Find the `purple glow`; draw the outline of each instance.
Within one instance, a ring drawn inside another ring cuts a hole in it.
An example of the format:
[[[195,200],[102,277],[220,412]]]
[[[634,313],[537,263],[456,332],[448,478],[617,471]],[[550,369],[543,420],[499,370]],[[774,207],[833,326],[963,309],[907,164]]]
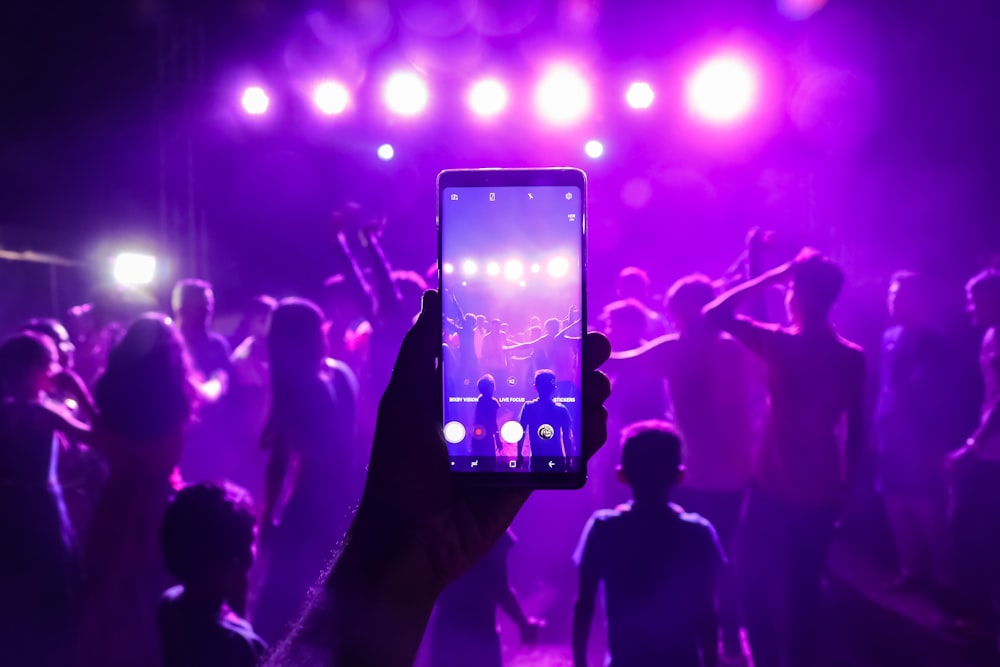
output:
[[[520,260],[514,259],[510,259],[505,264],[503,268],[504,274],[506,279],[512,281],[516,281],[520,280],[524,273],[524,265]]]
[[[756,68],[750,63],[739,57],[731,55],[720,55],[712,58],[701,65],[688,80],[686,88],[686,101],[689,111],[706,122],[717,125],[728,125],[742,119],[752,111],[757,101],[759,84]]]
[[[569,270],[569,261],[564,257],[554,257],[548,262],[547,271],[550,277],[558,279],[566,276]]]
[[[494,261],[489,261],[486,266],[486,272],[488,276],[494,277],[500,275],[501,268],[498,262]]]
[[[653,90],[650,84],[645,82],[633,82],[630,86],[626,93],[626,100],[629,106],[634,109],[646,109],[650,107],[654,101],[655,95]]]
[[[538,85],[535,92],[535,102],[541,116],[550,123],[558,125],[569,125],[581,120],[590,109],[591,97],[589,85],[579,72],[567,66],[555,66],[549,70]]]
[[[247,114],[254,115],[261,115],[267,112],[270,102],[269,97],[264,89],[259,86],[249,86],[244,91],[241,100],[242,107]]]
[[[596,159],[602,156],[604,152],[604,146],[599,140],[590,140],[585,145],[584,149],[587,156],[591,158]]]
[[[478,266],[476,262],[472,259],[468,259],[463,262],[462,269],[464,274],[468,276],[475,275],[478,271]]]
[[[443,272],[449,275],[454,273],[455,268],[453,264],[449,262],[445,262],[443,265]]]
[[[810,17],[821,9],[826,4],[826,0],[777,0],[776,4],[778,12],[789,19],[796,20],[803,20]]]
[[[384,99],[386,104],[391,111],[402,116],[414,116],[422,112],[427,106],[429,99],[429,92],[426,84],[422,78],[413,72],[397,72],[390,77],[386,83],[384,90]]]
[[[468,94],[468,105],[477,116],[486,117],[497,115],[505,109],[508,101],[508,94],[506,88],[497,79],[484,79],[473,85]]]
[[[384,161],[388,161],[393,159],[394,155],[394,149],[392,145],[387,143],[379,146],[377,150],[377,154],[380,159]]]
[[[350,94],[347,88],[342,84],[336,81],[328,80],[320,83],[316,86],[313,92],[313,101],[319,111],[326,115],[337,115],[343,112],[350,102]]]

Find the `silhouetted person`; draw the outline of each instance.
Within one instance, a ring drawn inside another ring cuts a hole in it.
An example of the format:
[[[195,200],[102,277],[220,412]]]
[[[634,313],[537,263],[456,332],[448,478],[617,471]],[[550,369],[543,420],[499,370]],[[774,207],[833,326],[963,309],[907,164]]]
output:
[[[256,537],[256,521],[250,497],[244,490],[229,484],[220,485],[204,483],[181,489],[166,508],[160,532],[165,569],[181,583],[165,591],[159,607],[158,626],[164,667],[254,667],[263,655],[266,646],[244,618],[245,612],[249,569],[253,563]]]
[[[480,378],[478,384],[478,389],[480,393],[476,406],[472,442],[472,456],[491,457],[502,453],[503,446],[500,438],[498,422],[498,416],[500,405],[495,396],[496,384],[493,376],[487,374]]]
[[[231,384],[224,412],[233,446],[223,450],[227,455],[225,459],[226,477],[249,489],[254,497],[262,497],[266,454],[260,451],[259,445],[270,403],[270,365],[267,348],[267,335],[272,314],[278,303],[271,297],[262,294],[252,301],[245,315],[245,321],[241,328],[243,337],[231,356]],[[221,454],[219,447],[215,451]]]
[[[352,503],[351,464],[356,434],[357,381],[344,363],[327,358],[321,310],[309,301],[294,298],[282,300],[273,316],[268,342],[271,364],[272,406],[261,444],[271,454],[266,473],[264,507],[262,517],[262,544],[271,557],[253,619],[258,632],[270,642],[281,637],[304,604],[308,592],[343,537]]]
[[[950,455],[949,462],[952,471],[954,491],[954,528],[957,540],[958,583],[965,598],[960,620],[960,629],[995,650],[997,631],[1000,626],[994,606],[996,583],[1000,577],[1000,452],[1000,342],[997,337],[1000,326],[1000,271],[988,268],[972,278],[966,287],[969,306],[976,323],[984,328],[979,358],[984,390],[980,424],[964,446]]]
[[[230,370],[230,347],[224,337],[211,331],[211,325],[214,314],[215,301],[211,285],[203,280],[187,279],[178,282],[173,289],[171,300],[175,321],[191,360],[193,368],[203,384],[215,383],[204,388],[205,397],[211,400],[219,398],[226,391]]]
[[[614,353],[610,365],[611,371],[644,369],[667,379],[675,417],[684,448],[685,477],[673,497],[686,509],[700,514],[711,522],[727,552],[732,551],[752,467],[752,455],[759,437],[755,422],[764,405],[762,384],[753,359],[739,341],[709,325],[702,315],[702,308],[716,297],[715,288],[706,276],[695,274],[680,279],[668,290],[667,307],[680,332],[659,338],[638,349]],[[741,657],[739,602],[731,571],[727,571],[719,586],[719,610],[724,654],[733,660]]]
[[[149,315],[135,321],[109,356],[107,369],[98,382],[95,397],[100,414],[93,437],[94,447],[106,457],[110,475],[99,497],[85,545],[85,579],[77,662],[87,667],[129,667],[161,664],[155,616],[160,597],[170,582],[162,560],[158,530],[169,499],[181,485],[178,467],[197,392],[180,335],[163,316]]]
[[[762,442],[755,460],[753,478],[744,511],[743,533],[738,554],[739,578],[745,589],[745,622],[755,667],[782,665],[784,654],[792,667],[804,667],[813,663],[819,633],[821,580],[834,524],[857,472],[864,445],[863,418],[865,363],[862,349],[837,335],[829,319],[845,279],[838,265],[806,249],[795,259],[725,293],[704,309],[707,319],[739,339],[766,364],[769,373],[770,407]],[[772,284],[791,280],[787,304],[792,325],[784,329],[734,314],[740,301],[761,294]],[[787,646],[778,639],[775,617],[778,612],[787,620]],[[772,607],[776,589],[784,591],[785,601],[777,610]],[[841,439],[841,425],[846,423],[846,435]]]
[[[500,378],[501,382],[505,381],[507,374],[507,363],[503,348],[506,342],[506,337],[502,331],[502,321],[498,318],[493,318],[489,324],[489,331],[485,335],[482,342],[482,351],[480,363],[481,367],[496,378]]]
[[[518,467],[523,464],[524,444],[527,440],[530,444],[531,468],[537,471],[551,470],[554,466],[547,465],[554,460],[558,464],[579,452],[574,447],[572,431],[573,427],[570,412],[564,405],[553,400],[556,393],[556,375],[548,370],[540,370],[535,375],[534,386],[539,397],[524,404],[520,413],[519,420],[524,433],[517,445],[517,455]]]
[[[619,479],[631,487],[634,500],[615,509],[597,511],[584,529],[574,558],[579,568],[579,592],[574,613],[572,646],[575,667],[587,665],[587,646],[599,585],[603,583],[607,617],[609,655],[608,664],[618,667],[665,665],[680,667],[715,667],[718,663],[718,625],[715,604],[716,582],[727,562],[711,525],[698,515],[687,513],[669,502],[671,492],[683,476],[680,437],[669,425],[661,421],[638,422],[624,432]]]
[[[497,628],[496,609],[500,608],[518,627],[522,643],[529,645],[536,642],[540,623],[526,616],[509,582],[507,560],[508,552],[517,544],[514,537],[508,530],[486,555],[455,581],[447,586],[439,597],[429,632],[431,667],[501,667],[502,659],[499,633]]]
[[[635,300],[641,306],[646,324],[642,336],[648,340],[663,335],[667,333],[667,326],[662,315],[649,306],[650,293],[650,280],[645,270],[634,266],[622,269],[617,277],[616,287],[617,299],[622,300]]]
[[[580,338],[568,334],[579,322],[578,315],[575,320],[565,327],[559,318],[550,318],[544,322],[544,334],[524,342],[503,346],[505,351],[521,354],[530,351],[532,364],[536,371],[547,369],[554,373],[558,379],[560,395],[564,397],[575,396],[577,392],[571,379],[576,376],[578,362]],[[535,335],[530,330],[528,335]],[[575,315],[575,310],[570,311]]]
[[[951,381],[949,366],[953,360],[944,335],[933,327],[930,319],[929,288],[925,277],[909,272],[900,272],[893,276],[888,295],[888,310],[893,322],[882,336],[878,401],[874,425],[879,455],[878,476],[898,555],[899,577],[893,587],[938,590],[948,582],[949,570],[946,522],[946,483],[941,463],[947,453],[956,447],[955,412],[948,408],[957,389]]]
[[[30,330],[8,339],[0,346],[0,531],[4,545],[0,549],[0,665],[59,665],[68,662],[80,579],[80,565],[76,541],[66,510],[56,471],[64,435],[85,441],[89,436],[89,428],[74,418],[64,407],[46,399],[46,393],[52,391],[55,375],[60,372],[55,345],[50,339]]]

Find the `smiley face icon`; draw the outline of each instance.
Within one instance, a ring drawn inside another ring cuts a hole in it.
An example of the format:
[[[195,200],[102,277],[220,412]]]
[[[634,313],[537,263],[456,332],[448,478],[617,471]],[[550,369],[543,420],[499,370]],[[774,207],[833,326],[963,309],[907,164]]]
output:
[[[551,425],[547,424],[541,424],[538,429],[538,433],[539,437],[545,440],[553,439],[555,433],[554,429]]]

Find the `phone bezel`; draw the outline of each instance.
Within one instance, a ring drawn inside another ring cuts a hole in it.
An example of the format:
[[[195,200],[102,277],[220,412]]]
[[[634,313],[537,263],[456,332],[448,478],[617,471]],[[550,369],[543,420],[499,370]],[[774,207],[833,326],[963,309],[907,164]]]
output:
[[[581,194],[581,305],[580,309],[582,332],[587,332],[587,226],[588,218],[587,209],[588,199],[586,174],[582,169],[569,167],[550,167],[546,168],[517,168],[451,169],[440,172],[437,179],[437,228],[438,284],[443,286],[443,251],[441,222],[444,202],[443,195],[446,188],[455,187],[569,186],[578,188]],[[585,484],[587,477],[587,466],[581,454],[581,460],[577,470],[558,473],[516,472],[474,472],[453,470],[453,476],[463,483],[479,485],[525,487],[543,489],[579,489]],[[439,383],[439,404],[438,422],[443,425],[444,411],[444,383]]]

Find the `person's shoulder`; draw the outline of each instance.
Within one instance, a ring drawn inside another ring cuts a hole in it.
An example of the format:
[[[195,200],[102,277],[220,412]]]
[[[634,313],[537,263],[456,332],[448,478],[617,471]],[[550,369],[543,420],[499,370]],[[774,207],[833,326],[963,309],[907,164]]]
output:
[[[266,643],[258,636],[249,622],[230,612],[222,616],[219,621],[219,629],[224,633],[227,644],[229,657],[234,658],[229,664],[236,665],[254,665],[259,658],[263,655],[267,647]]]
[[[865,360],[865,355],[864,350],[860,345],[837,334],[836,341],[845,359],[850,363],[858,364],[859,363],[864,364]]]
[[[623,504],[612,508],[600,509],[594,512],[591,517],[591,522],[596,525],[601,524],[613,524],[627,518],[631,513],[631,506],[628,504]]]

